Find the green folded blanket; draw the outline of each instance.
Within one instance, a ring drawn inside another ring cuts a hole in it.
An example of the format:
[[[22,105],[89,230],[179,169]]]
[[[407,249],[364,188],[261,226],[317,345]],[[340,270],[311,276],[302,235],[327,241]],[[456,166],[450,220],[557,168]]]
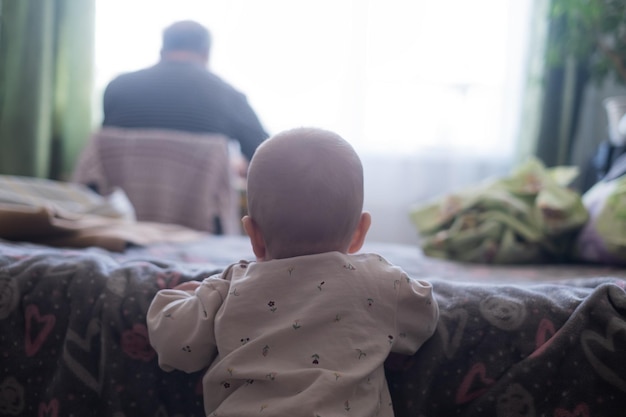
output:
[[[576,167],[563,167],[547,168],[536,158],[532,158],[518,167],[507,177],[496,179],[477,186],[444,196],[425,204],[417,205],[411,209],[410,215],[420,237],[420,244],[425,254],[434,257],[468,262],[491,263],[523,263],[544,262],[548,260],[560,260],[569,256],[574,236],[588,220],[588,213],[578,192],[566,187],[577,175]]]

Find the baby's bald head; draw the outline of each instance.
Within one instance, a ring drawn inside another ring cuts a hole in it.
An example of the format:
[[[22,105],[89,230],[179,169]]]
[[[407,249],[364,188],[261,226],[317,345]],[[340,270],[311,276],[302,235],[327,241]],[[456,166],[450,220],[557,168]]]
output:
[[[270,258],[283,258],[332,251],[346,252],[361,216],[363,205],[363,171],[360,159],[350,144],[335,133],[317,128],[298,128],[279,133],[263,143],[256,151],[249,168],[247,194],[249,215],[261,231]]]

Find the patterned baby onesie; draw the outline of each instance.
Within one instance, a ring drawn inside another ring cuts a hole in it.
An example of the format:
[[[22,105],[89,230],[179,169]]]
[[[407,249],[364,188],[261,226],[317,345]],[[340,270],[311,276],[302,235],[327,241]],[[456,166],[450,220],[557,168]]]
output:
[[[411,279],[400,269],[376,254],[345,255],[336,251],[321,254],[253,263],[242,262],[231,266],[222,274],[205,279],[195,293],[178,290],[162,290],[155,296],[148,313],[149,340],[159,355],[159,365],[166,370],[176,369],[191,372],[209,367],[203,379],[204,402],[207,416],[249,416],[253,415],[325,417],[338,416],[394,416],[385,378],[383,364],[389,353],[413,354],[434,332],[438,318],[438,309],[429,283]]]

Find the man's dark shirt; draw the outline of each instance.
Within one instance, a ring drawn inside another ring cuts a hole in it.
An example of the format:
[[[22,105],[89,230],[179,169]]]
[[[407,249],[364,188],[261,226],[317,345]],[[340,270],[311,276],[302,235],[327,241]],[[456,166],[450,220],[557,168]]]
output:
[[[103,126],[113,126],[127,128],[158,128],[197,132],[220,133],[240,142],[242,153],[250,160],[257,146],[268,137],[257,116],[249,104],[245,95],[235,89],[199,64],[179,61],[162,61],[154,66],[134,72],[121,75],[110,82],[105,91],[103,101],[104,117]]]

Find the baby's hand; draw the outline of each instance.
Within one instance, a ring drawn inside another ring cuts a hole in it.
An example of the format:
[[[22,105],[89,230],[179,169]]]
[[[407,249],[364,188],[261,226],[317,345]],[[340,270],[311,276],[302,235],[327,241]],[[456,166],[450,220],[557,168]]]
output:
[[[173,288],[174,289],[178,290],[194,292],[201,284],[201,282],[197,281],[189,281],[178,285]]]

